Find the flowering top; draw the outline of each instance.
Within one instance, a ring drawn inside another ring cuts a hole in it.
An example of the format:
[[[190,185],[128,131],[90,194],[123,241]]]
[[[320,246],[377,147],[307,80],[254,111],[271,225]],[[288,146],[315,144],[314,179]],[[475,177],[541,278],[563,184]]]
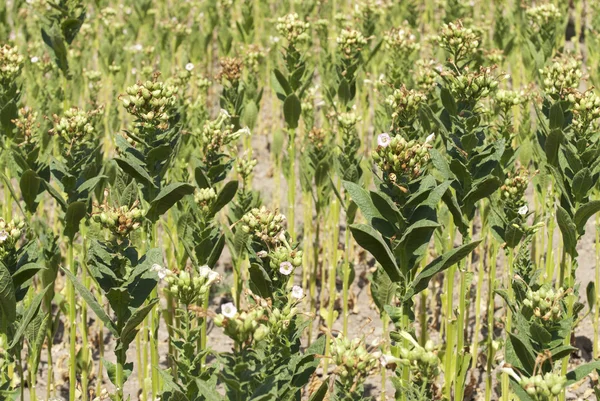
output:
[[[589,127],[597,120],[600,118],[600,97],[595,93],[593,88],[582,93],[575,90],[571,91],[567,96],[567,98],[572,105],[573,117],[572,123],[575,130],[578,135],[586,135]]]
[[[127,96],[123,95],[121,101],[129,113],[135,117],[145,126],[154,126],[163,129],[168,127],[167,121],[171,117],[171,113],[175,103],[175,98],[176,88],[166,84],[157,80],[158,75],[155,75],[153,80],[144,82],[139,81],[138,83],[126,89]]]
[[[246,130],[233,131],[233,125],[229,123],[230,117],[226,111],[222,110],[221,112],[215,120],[211,120],[206,122],[199,136],[200,144],[206,159],[209,161],[222,153],[224,147],[228,146],[239,139],[242,133],[248,131]]]
[[[559,22],[563,18],[562,14],[558,8],[552,3],[546,4],[540,4],[540,5],[531,7],[526,10],[526,15],[530,25],[536,33],[548,26],[554,25]]]
[[[526,204],[524,197],[530,178],[528,169],[522,168],[515,174],[508,173],[504,183],[500,188],[502,199],[510,209],[516,210]]]
[[[217,76],[217,79],[222,81],[224,79],[228,81],[233,84],[239,82],[242,76],[242,69],[243,63],[241,59],[237,58],[224,57],[219,60],[221,70]]]
[[[464,27],[460,20],[455,22],[451,22],[443,25],[440,35],[436,38],[441,47],[450,53],[453,62],[458,62],[472,56],[478,51],[481,41],[481,35],[475,29]]]
[[[450,91],[455,98],[464,101],[472,103],[479,101],[482,98],[484,98],[495,92],[499,84],[498,77],[494,73],[496,67],[480,67],[480,69],[474,71],[466,67],[464,73],[457,75],[453,73],[443,73],[443,75],[449,77],[449,87]]]
[[[369,375],[375,372],[379,364],[380,352],[369,352],[360,338],[356,338],[351,341],[347,338],[343,337],[332,338],[331,351],[333,362],[336,366],[336,372],[342,384],[345,388],[354,390],[356,386],[360,386]]]
[[[438,75],[435,71],[436,69],[441,70],[442,66],[434,60],[428,60],[418,59],[415,64],[415,82],[420,90],[426,93],[430,93],[432,91],[437,87],[438,83]]]
[[[270,267],[274,270],[285,276],[289,276],[297,267],[301,266],[303,253],[301,250],[297,250],[291,249],[286,246],[279,246],[267,254],[270,259]]]
[[[94,220],[99,223],[105,228],[109,230],[115,235],[121,237],[126,237],[132,232],[140,228],[146,211],[137,207],[139,202],[135,202],[131,207],[126,206],[114,207],[109,206],[106,201],[99,205],[94,205],[94,210],[92,214]]]
[[[246,185],[250,185],[250,177],[253,171],[255,166],[258,164],[258,160],[253,158],[240,158],[236,160],[235,169],[237,173],[240,177],[242,182]]]
[[[219,281],[220,277],[218,273],[212,270],[207,266],[201,266],[199,273],[184,271],[177,273],[170,272],[165,278],[167,285],[165,290],[171,294],[181,305],[189,305],[202,303],[204,296],[209,290],[214,283]]]
[[[8,45],[4,45],[0,47],[0,84],[4,85],[13,82],[19,75],[24,63],[24,57],[18,53],[18,47],[12,47]]]
[[[203,213],[208,213],[210,210],[212,205],[217,198],[217,192],[212,188],[202,188],[195,191],[194,200],[202,212]]]
[[[282,37],[285,37],[292,46],[299,42],[303,42],[309,39],[308,31],[310,27],[310,23],[301,20],[297,13],[291,13],[278,19],[276,26],[277,30]]]
[[[280,236],[284,231],[284,224],[286,219],[284,215],[270,210],[263,206],[260,209],[256,208],[253,209],[242,217],[242,229],[246,232],[251,234],[255,239],[263,242],[269,245],[274,245],[280,243]]]
[[[379,143],[372,156],[374,161],[380,168],[384,174],[384,179],[388,179],[391,183],[402,182],[409,182],[419,177],[425,168],[430,158],[428,150],[431,146],[428,142],[422,144],[412,140],[408,142],[399,135]]]
[[[367,44],[367,40],[361,32],[353,29],[344,29],[340,32],[340,36],[336,40],[340,48],[342,54],[346,59],[351,59],[359,55],[362,50]]]
[[[103,108],[89,111],[85,111],[76,107],[73,107],[64,112],[64,116],[53,115],[53,126],[49,131],[49,135],[56,135],[66,143],[67,147],[62,149],[67,155],[71,154],[73,150],[77,151],[79,147],[86,146],[86,138],[95,138],[94,117],[103,112]]]
[[[555,289],[543,287],[536,291],[528,290],[526,294],[526,299],[523,301],[525,305],[533,310],[533,314],[543,322],[551,324],[560,321],[562,318],[563,312],[561,304],[561,301],[567,293],[563,288],[559,288],[556,292]]]
[[[397,28],[393,28],[385,33],[384,38],[385,49],[392,50],[398,54],[406,55],[417,51],[420,49],[420,45],[417,41],[415,35],[413,34],[408,26]]]
[[[419,91],[413,89],[409,90],[404,86],[399,89],[394,89],[393,93],[387,97],[386,102],[392,109],[392,119],[396,122],[400,122],[401,125],[406,125],[416,118],[421,104],[426,101],[426,95]]]
[[[439,373],[439,361],[437,352],[432,341],[429,339],[423,347],[408,333],[404,331],[398,334],[407,340],[406,346],[400,345],[398,350],[399,352],[399,357],[384,355],[381,361],[384,367],[394,368],[398,365],[404,365],[411,369],[413,379],[418,382],[422,382],[428,380],[436,378]]]
[[[40,124],[36,122],[38,117],[38,113],[34,111],[27,107],[25,107],[18,110],[18,118],[11,121],[16,125],[18,136],[21,145],[26,145],[33,144],[37,142],[39,138],[36,134],[39,128]]]
[[[523,90],[519,91],[499,89],[495,96],[496,103],[497,103],[501,110],[506,111],[510,110],[513,106],[524,105],[528,100],[528,96]]]
[[[337,120],[340,127],[344,132],[350,132],[356,127],[357,123],[361,121],[361,117],[354,112],[353,110],[346,112],[342,112],[337,115]]]
[[[577,88],[582,77],[581,62],[578,58],[563,55],[554,59],[551,64],[550,64],[540,71],[542,78],[543,88],[548,95],[562,95],[567,88]]]
[[[20,239],[25,223],[17,218],[13,220],[8,222],[1,218],[0,219],[0,260],[3,260],[10,252],[14,250],[18,240]]]
[[[269,328],[264,323],[266,319],[266,309],[259,305],[255,305],[251,310],[239,312],[233,304],[228,303],[221,306],[221,313],[214,317],[214,323],[219,327],[223,327],[225,334],[239,344],[247,344],[253,341],[262,341],[269,333]]]
[[[567,384],[567,377],[551,372],[549,372],[543,375],[538,375],[531,377],[525,377],[521,378],[520,383],[521,387],[526,391],[528,395],[533,396],[535,400],[542,401],[550,401],[556,399],[558,395],[562,393]]]

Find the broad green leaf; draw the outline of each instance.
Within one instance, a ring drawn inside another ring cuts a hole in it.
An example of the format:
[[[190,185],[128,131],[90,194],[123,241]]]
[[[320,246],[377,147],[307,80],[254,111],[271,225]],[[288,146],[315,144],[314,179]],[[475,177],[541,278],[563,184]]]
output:
[[[478,240],[455,248],[452,250],[440,256],[430,263],[421,271],[410,285],[404,298],[405,303],[415,295],[426,289],[434,275],[451,267],[469,255],[479,244],[482,240]]]
[[[402,279],[402,274],[389,247],[384,241],[379,232],[375,231],[372,227],[364,224],[354,224],[349,226],[354,238],[359,245],[372,254],[377,261],[384,269],[392,281],[393,282],[400,282]]]
[[[5,318],[8,323],[13,322],[16,318],[16,300],[15,291],[11,275],[7,267],[0,261],[0,314],[3,320]]]
[[[114,336],[119,337],[119,333],[118,333],[114,324],[104,310],[104,309],[98,302],[92,293],[80,282],[78,278],[73,275],[68,269],[61,267],[61,268],[69,280],[71,281],[75,288],[90,308],[103,323]]]
[[[162,189],[159,193],[150,203],[150,208],[147,214],[148,219],[152,221],[157,221],[159,217],[170,209],[174,205],[185,196],[194,193],[195,187],[191,185],[183,183],[171,183]]]
[[[29,306],[25,312],[23,317],[19,323],[17,330],[8,348],[13,348],[20,340],[27,328],[31,322],[36,316],[46,293],[51,286],[53,286],[53,283],[51,283],[36,295],[31,302]]]
[[[119,341],[126,351],[130,343],[134,340],[137,333],[137,327],[141,324],[148,314],[154,307],[158,303],[159,299],[158,298],[154,298],[145,305],[135,310],[135,311],[127,321],[124,326],[120,336]]]
[[[238,189],[239,183],[238,181],[228,181],[223,187],[219,193],[215,201],[211,207],[211,214],[214,215],[218,212],[230,202],[235,196]]]
[[[293,129],[297,129],[299,120],[301,113],[301,102],[295,94],[287,95],[283,105],[284,117],[288,128]]]
[[[595,361],[581,365],[575,369],[567,373],[567,386],[574,384],[596,370],[600,371],[600,361]]]
[[[116,364],[115,364],[104,358],[102,360],[107,372],[107,374],[111,382],[116,385]],[[126,363],[123,367],[124,382],[126,382],[133,370],[133,363]]]
[[[581,202],[587,195],[593,184],[590,170],[587,168],[583,168],[577,172],[573,178],[572,183],[572,190],[574,195],[577,202]]]
[[[272,282],[268,274],[260,264],[256,263],[251,263],[249,268],[250,280],[250,287],[253,292],[258,295],[265,299],[272,298]]]
[[[587,297],[588,306],[590,310],[594,310],[594,307],[596,303],[596,296],[597,298],[595,283],[591,280],[586,287],[586,299]]]
[[[452,95],[448,89],[444,88],[442,88],[440,94],[442,104],[448,113],[452,116],[456,116],[458,112],[458,109],[455,101]]]
[[[85,202],[81,201],[77,201],[68,205],[64,219],[65,223],[64,234],[72,241],[75,236],[79,230],[80,223],[82,219],[86,216],[87,207]]]
[[[555,102],[550,108],[549,115],[549,126],[550,130],[562,130],[565,120],[563,111],[561,106],[559,102]]]
[[[545,153],[549,164],[555,166],[558,164],[558,153],[560,144],[562,140],[562,131],[558,130],[552,130],[546,138],[545,145]]]
[[[30,169],[24,172],[21,176],[19,184],[22,196],[25,203],[28,211],[32,213],[37,209],[38,203],[36,199],[42,185],[42,179],[38,177],[37,173]]]
[[[562,234],[563,242],[565,249],[569,254],[573,256],[576,254],[577,236],[576,228],[575,224],[565,209],[558,205],[556,214],[559,227]]]
[[[573,222],[577,228],[577,232],[581,235],[584,234],[585,226],[590,217],[592,216],[600,210],[600,200],[594,200],[579,206],[575,212]]]
[[[119,166],[124,172],[132,177],[137,181],[143,183],[148,186],[156,187],[152,179],[146,170],[144,165],[138,160],[131,156],[126,154],[122,157],[118,157],[114,159]]]
[[[370,283],[370,287],[373,300],[378,308],[381,315],[384,310],[384,306],[390,304],[395,294],[396,286],[382,268],[377,268],[373,274]]]
[[[391,237],[397,233],[393,225],[383,216],[375,205],[371,193],[366,190],[359,185],[349,181],[343,181],[343,185],[346,191],[350,196],[353,202],[356,204],[367,221],[371,225],[378,231],[387,237]],[[395,213],[393,217],[394,221],[398,221],[398,215]],[[378,206],[382,207],[383,203]]]
[[[27,263],[26,265],[20,266],[16,272],[12,276],[13,284],[16,289],[20,288],[24,283],[32,277],[39,271],[46,268],[45,267],[36,263]]]

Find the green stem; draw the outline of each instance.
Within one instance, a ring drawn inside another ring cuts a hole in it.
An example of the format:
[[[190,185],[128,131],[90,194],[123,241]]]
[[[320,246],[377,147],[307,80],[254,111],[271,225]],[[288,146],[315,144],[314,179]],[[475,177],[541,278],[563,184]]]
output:
[[[507,289],[508,295],[510,300],[512,300],[514,295],[513,294],[512,282],[514,274],[514,269],[513,265],[514,259],[514,249],[510,248],[508,252],[508,278]],[[503,373],[501,379],[502,396],[502,400],[506,401],[510,400],[509,381],[508,373]],[[512,327],[512,312],[510,308],[507,308],[506,321],[506,336],[511,333]],[[506,354],[506,347],[505,352]]]
[[[76,397],[77,369],[77,361],[76,344],[77,340],[76,315],[76,299],[74,286],[70,280],[68,280],[68,300],[69,305],[70,343],[69,374],[69,401],[75,401]],[[73,240],[70,239],[67,246],[67,265],[74,276],[77,276],[77,268],[74,262],[74,251]]]
[[[494,339],[494,330],[495,290],[495,283],[497,260],[497,243],[493,240],[490,247],[489,257],[490,265],[488,285],[488,309],[487,322],[488,334],[487,345],[488,349],[486,385],[485,401],[490,401],[493,388],[492,382],[493,376],[493,360],[492,356],[494,355],[493,343]]]
[[[296,185],[295,160],[295,129],[289,128],[289,142],[288,146],[289,168],[288,193],[288,209],[287,213],[288,231],[293,240],[296,238],[295,233],[295,207]]]
[[[598,300],[600,300],[600,214],[596,214],[596,264],[595,268],[596,298]],[[600,358],[600,343],[599,339],[600,323],[600,305],[597,300],[594,310],[593,321],[594,332],[593,337],[593,358]]]
[[[343,303],[342,307],[343,309],[342,313],[343,321],[343,335],[346,336],[348,331],[348,327],[349,307],[348,309],[350,280],[351,271],[349,259],[350,247],[350,230],[346,227],[345,234],[345,239],[343,266]]]
[[[334,308],[336,297],[336,275],[338,256],[339,221],[340,211],[339,201],[334,197],[331,204],[331,220],[330,222],[332,231],[330,264],[328,274],[328,290],[329,296],[328,307],[327,324],[330,334],[333,329],[334,317]],[[326,344],[325,356],[329,356],[329,346],[330,340]],[[328,362],[328,358],[325,358],[324,363],[324,372],[327,372]]]

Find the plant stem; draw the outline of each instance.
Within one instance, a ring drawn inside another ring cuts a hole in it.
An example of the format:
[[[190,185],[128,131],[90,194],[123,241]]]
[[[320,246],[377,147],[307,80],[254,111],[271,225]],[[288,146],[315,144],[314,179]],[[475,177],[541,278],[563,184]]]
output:
[[[485,401],[491,401],[493,370],[493,360],[492,356],[494,353],[493,345],[494,337],[494,331],[495,321],[494,317],[495,305],[495,283],[497,260],[497,243],[492,241],[489,250],[490,248],[488,259],[490,263],[488,286],[488,309],[487,322],[488,334],[487,345],[488,351],[487,356],[487,367],[486,386]]]
[[[70,341],[69,376],[69,400],[72,401],[76,400],[77,366],[77,359],[76,344],[77,340],[76,315],[76,299],[74,286],[70,280],[68,280],[67,287],[68,292],[69,314],[70,333],[69,337]],[[73,240],[69,239],[67,246],[67,265],[74,276],[77,276],[77,268],[74,262],[74,251]]]
[[[288,146],[289,168],[288,193],[288,209],[287,213],[288,231],[292,239],[296,239],[295,232],[295,206],[296,184],[295,161],[295,129],[291,128],[289,130],[289,142]]]
[[[348,331],[348,327],[349,307],[348,309],[350,280],[351,271],[349,259],[350,247],[350,230],[346,225],[345,236],[344,240],[345,242],[343,260],[343,303],[342,307],[343,329],[343,335],[346,336]]]
[[[327,324],[330,334],[333,329],[334,317],[334,307],[336,299],[336,276],[338,257],[339,220],[340,212],[340,205],[337,197],[333,197],[331,205],[331,221],[332,235],[328,276],[328,292],[329,296],[328,307]],[[328,362],[328,358],[325,358],[324,365],[324,372],[327,372]],[[330,350],[328,345],[331,341],[328,341],[326,347],[325,355],[328,356]]]
[[[514,255],[514,249],[510,248],[508,251],[508,277],[507,290],[509,299],[513,299],[512,279],[514,275],[513,269]],[[509,382],[509,378],[507,374],[503,373],[501,378],[502,394],[502,399],[506,401],[510,400]],[[507,307],[506,320],[506,336],[508,341],[508,334],[510,334],[512,329],[512,311]]]
[[[596,214],[596,260],[595,273],[596,295],[597,302],[596,302],[594,310],[593,321],[594,332],[593,337],[593,358],[600,358],[600,344],[599,340],[600,322],[600,305],[598,300],[600,300],[600,214]]]

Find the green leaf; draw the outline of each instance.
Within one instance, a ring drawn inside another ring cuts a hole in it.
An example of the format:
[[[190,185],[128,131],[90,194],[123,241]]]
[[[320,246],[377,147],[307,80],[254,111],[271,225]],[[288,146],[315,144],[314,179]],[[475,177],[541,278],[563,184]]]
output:
[[[596,370],[600,370],[600,361],[595,361],[580,366],[573,370],[567,373],[567,381],[566,386],[572,385],[576,383],[588,375]]]
[[[278,95],[289,96],[293,92],[291,87],[288,81],[285,77],[282,72],[277,69],[274,69],[271,81],[273,88]]]
[[[384,235],[388,237],[395,235],[396,231],[393,225],[389,223],[387,219],[383,216],[375,205],[374,200],[370,193],[359,185],[349,181],[343,181],[343,185],[346,191],[350,196],[352,200],[358,207],[369,224]],[[397,221],[398,217],[394,211],[394,216],[389,216]],[[386,204],[391,208],[390,203]],[[378,206],[382,207],[382,203]]]
[[[565,209],[564,210],[561,206],[557,206],[557,211],[556,215],[558,224],[563,238],[563,242],[565,249],[570,255],[575,256],[576,252],[577,239],[576,226],[575,224]]]
[[[404,298],[404,302],[408,301],[415,295],[426,289],[434,275],[451,267],[469,255],[479,244],[482,240],[478,240],[455,248],[452,250],[440,256],[430,263],[421,271],[410,285]]]
[[[121,169],[127,174],[132,177],[137,181],[153,187],[157,187],[154,183],[152,178],[145,169],[145,165],[141,162],[133,157],[126,154],[122,157],[118,157],[114,159]]]
[[[440,93],[442,104],[448,113],[452,116],[456,116],[458,112],[457,106],[455,101],[452,95],[448,89],[444,88],[442,88]]]
[[[263,298],[272,298],[272,282],[268,274],[260,264],[255,263],[251,263],[249,268],[250,280],[250,286],[252,291]]]
[[[402,279],[402,274],[389,247],[384,241],[380,234],[370,226],[363,224],[354,224],[349,226],[354,238],[359,245],[372,254],[377,261],[384,269],[392,281],[393,282],[400,282]]]
[[[40,192],[40,188],[43,180],[39,178],[36,172],[30,169],[24,171],[20,179],[19,185],[23,199],[29,212],[33,213],[37,210],[38,203],[36,200],[37,196]]]
[[[546,138],[545,145],[545,153],[549,164],[555,166],[558,164],[558,152],[560,144],[562,140],[562,131],[558,130],[552,130]]]
[[[158,220],[159,217],[170,209],[174,205],[185,196],[194,193],[195,187],[189,184],[181,183],[171,183],[162,189],[159,193],[150,203],[150,208],[147,215],[148,219],[154,222]]]
[[[528,374],[532,374],[535,364],[535,352],[526,338],[524,341],[516,335],[509,333],[510,338],[507,345],[506,357],[506,361],[518,368],[525,370]]]
[[[13,348],[20,340],[27,328],[31,322],[37,315],[38,311],[46,293],[49,289],[55,283],[51,283],[36,295],[31,302],[24,315],[20,322],[16,332],[13,337],[11,342],[8,348]]]
[[[251,100],[244,105],[244,109],[241,118],[242,123],[246,126],[252,130],[256,124],[258,112],[258,107],[255,102]]]
[[[530,326],[530,330],[531,338],[535,341],[540,344],[545,344],[549,343],[552,339],[552,334],[542,326],[536,322],[532,322]]]
[[[590,217],[596,213],[600,211],[600,200],[595,200],[579,206],[575,212],[573,222],[579,234],[582,236],[585,230],[585,226]]]
[[[215,201],[211,207],[211,214],[214,215],[220,211],[224,207],[234,198],[237,192],[239,185],[239,181],[228,181],[223,187],[219,193]]]
[[[590,311],[593,310],[596,302],[596,292],[595,283],[592,281],[590,281],[587,286],[586,289],[586,296],[588,304]]]
[[[396,286],[382,268],[377,268],[373,274],[370,281],[370,286],[372,298],[381,314],[384,310],[385,305],[391,304],[392,301],[395,294]]]
[[[297,128],[299,120],[301,113],[301,103],[296,94],[292,94],[287,96],[284,102],[283,109],[284,113],[284,117],[288,128],[293,129]]]
[[[309,401],[323,401],[325,398],[327,394],[329,386],[329,382],[328,378],[325,378],[319,388],[314,392],[312,394],[309,399]]]
[[[108,329],[115,337],[119,337],[119,334],[116,329],[112,321],[106,313],[103,308],[98,302],[92,293],[67,269],[61,266],[61,268],[67,277],[73,284],[75,288],[81,296],[86,302],[89,307],[104,324]]]
[[[549,115],[549,126],[550,130],[562,130],[565,120],[563,111],[561,106],[559,102],[555,102],[550,108]]]
[[[510,384],[513,391],[520,401],[536,401],[528,395],[525,389],[518,383],[512,378],[510,380]]]
[[[574,195],[577,202],[581,202],[587,195],[593,184],[590,170],[587,168],[583,168],[576,173],[573,178],[572,185],[572,190]]]
[[[351,96],[350,87],[348,81],[344,78],[342,78],[339,85],[338,90],[338,97],[342,105],[346,105],[351,100]]]
[[[82,201],[77,201],[68,205],[64,219],[65,223],[64,234],[72,241],[75,236],[79,230],[80,223],[82,219],[86,216],[86,212],[87,208],[86,203]]]
[[[465,204],[472,205],[476,203],[480,200],[486,198],[490,196],[502,185],[502,181],[497,177],[492,176],[488,176],[481,179],[477,180],[472,183],[472,189],[465,196],[463,200]]]
[[[137,327],[141,324],[148,314],[154,307],[158,303],[159,299],[158,298],[154,298],[145,305],[135,310],[131,317],[127,320],[119,338],[119,341],[126,351],[130,343],[134,340],[137,333]]]
[[[111,382],[116,385],[116,365],[103,357],[102,360],[107,372],[107,374]],[[124,382],[126,382],[133,370],[133,363],[126,363],[123,367]]]
[[[36,263],[27,263],[19,268],[12,276],[13,284],[16,289],[20,288],[24,283],[32,277],[39,271],[46,268],[45,267]]]

